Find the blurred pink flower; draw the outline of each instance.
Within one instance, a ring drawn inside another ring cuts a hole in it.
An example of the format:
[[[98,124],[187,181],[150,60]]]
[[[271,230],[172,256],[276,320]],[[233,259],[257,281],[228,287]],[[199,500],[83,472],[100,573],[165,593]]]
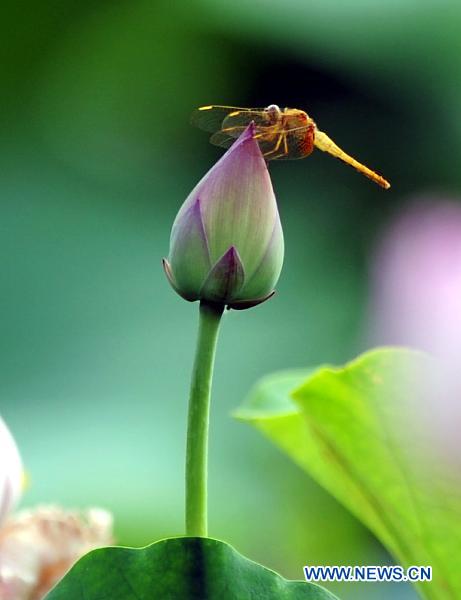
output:
[[[112,543],[112,516],[103,509],[92,509],[82,513],[67,511],[59,507],[41,507],[11,515],[11,512],[20,496],[23,477],[23,468],[17,447],[11,434],[0,417],[0,600],[40,600],[78,559],[88,551]]]
[[[443,358],[451,357],[457,360],[461,357],[461,204],[437,198],[412,203],[398,218],[385,234],[373,264],[372,321],[373,337],[381,343],[410,345],[426,350]]]
[[[439,448],[452,463],[459,463],[461,446],[459,431],[461,420],[461,383],[458,372],[461,361],[461,202],[444,198],[420,198],[408,206],[385,232],[372,263],[372,288],[370,308],[369,335],[374,344],[406,345],[427,351],[438,359],[434,364],[434,372],[428,374],[428,380],[421,383],[420,405],[415,409],[425,423],[429,444],[434,442],[434,449]]]

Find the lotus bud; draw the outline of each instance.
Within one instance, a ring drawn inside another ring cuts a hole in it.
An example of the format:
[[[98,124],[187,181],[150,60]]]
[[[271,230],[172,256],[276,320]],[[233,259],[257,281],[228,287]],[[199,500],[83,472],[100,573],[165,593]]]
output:
[[[171,233],[169,258],[164,260],[164,269],[171,284],[178,294],[190,301],[198,300],[226,305],[230,308],[239,309],[248,308],[262,302],[272,296],[282,268],[284,251],[283,235],[275,197],[266,164],[254,135],[254,127],[252,123],[191,192],[177,214]]]

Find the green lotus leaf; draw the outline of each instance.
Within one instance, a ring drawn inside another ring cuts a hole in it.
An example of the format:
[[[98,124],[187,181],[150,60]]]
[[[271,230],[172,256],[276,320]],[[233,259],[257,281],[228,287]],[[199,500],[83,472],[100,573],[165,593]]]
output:
[[[254,388],[236,416],[252,425],[271,440],[370,529],[405,568],[414,565],[432,567],[432,581],[417,584],[419,592],[426,598],[441,600],[459,600],[461,596],[461,478],[443,445],[443,436],[436,426],[440,411],[445,410],[440,385],[440,365],[420,352],[396,348],[385,348],[369,352],[342,367],[325,366],[305,371],[285,371],[266,376]]]
[[[210,538],[195,538],[183,537],[163,540],[141,549],[115,547],[95,550],[80,559],[59,584],[47,596],[45,600],[248,600],[336,600],[333,595],[320,586],[300,581],[287,581],[276,573],[244,557],[227,544]]]

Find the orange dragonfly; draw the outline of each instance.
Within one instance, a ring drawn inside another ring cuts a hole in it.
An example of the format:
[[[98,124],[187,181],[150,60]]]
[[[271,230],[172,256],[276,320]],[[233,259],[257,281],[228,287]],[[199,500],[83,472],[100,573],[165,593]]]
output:
[[[346,153],[333,142],[326,134],[318,129],[313,119],[302,110],[289,108],[280,109],[277,105],[273,104],[266,108],[254,109],[214,105],[200,107],[193,112],[191,119],[192,124],[213,134],[210,139],[211,144],[226,148],[230,147],[250,123],[254,121],[255,129],[254,137],[257,141],[266,160],[298,159],[306,157],[311,154],[315,147],[330,154],[348,164],[367,177],[385,189],[390,188],[390,183],[385,179]]]

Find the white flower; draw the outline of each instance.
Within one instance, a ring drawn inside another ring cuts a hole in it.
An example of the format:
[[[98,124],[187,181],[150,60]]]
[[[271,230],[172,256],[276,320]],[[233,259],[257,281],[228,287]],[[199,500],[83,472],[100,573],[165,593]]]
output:
[[[83,513],[65,510],[59,507],[41,507],[31,510],[25,510],[15,515],[10,514],[20,496],[23,478],[23,467],[17,447],[11,434],[0,417],[0,600],[40,600],[81,556],[91,550],[112,543],[112,516],[103,509],[91,509]]]
[[[21,459],[15,442],[10,432],[2,418],[0,416],[0,516],[0,527],[8,514],[12,509],[20,497],[23,477],[23,469]]]
[[[91,550],[112,543],[112,516],[103,509],[91,509],[83,513],[68,511],[58,507],[40,507],[36,509],[23,511],[10,518],[0,532],[0,600],[40,600],[81,556]]]

